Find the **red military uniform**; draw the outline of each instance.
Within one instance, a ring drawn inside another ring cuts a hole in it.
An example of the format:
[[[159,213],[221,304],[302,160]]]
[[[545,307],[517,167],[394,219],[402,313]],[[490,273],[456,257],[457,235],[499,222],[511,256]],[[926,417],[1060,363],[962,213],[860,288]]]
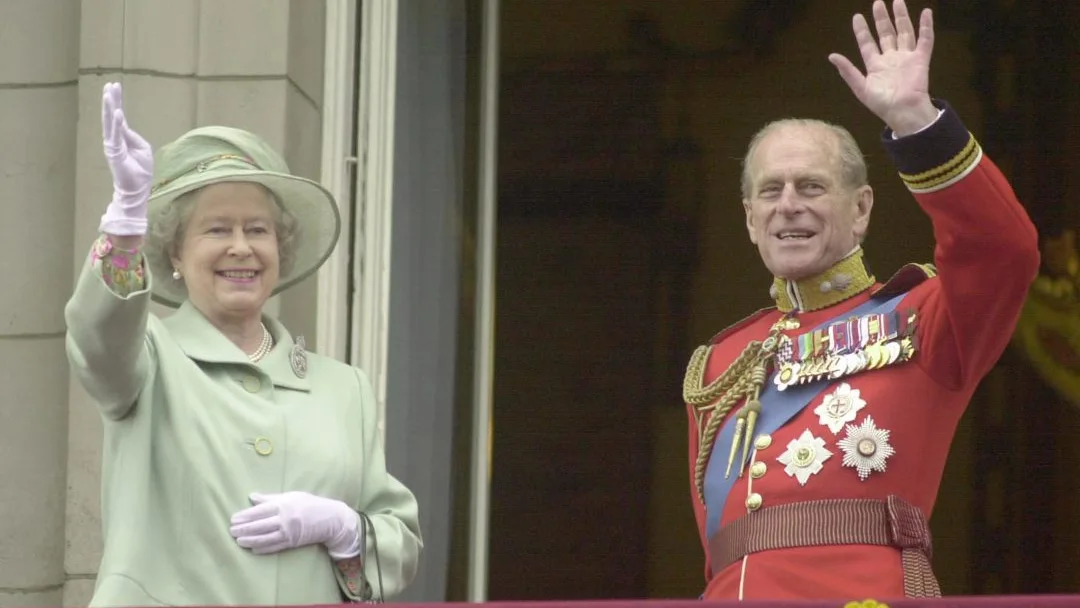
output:
[[[688,369],[685,388],[690,422],[690,467],[695,512],[707,558],[705,599],[758,598],[897,598],[905,595],[935,595],[933,577],[913,584],[929,553],[925,520],[932,511],[954,430],[979,382],[1005,350],[1039,263],[1037,232],[1003,176],[943,101],[944,112],[930,128],[895,140],[887,129],[882,141],[915,199],[932,220],[936,243],[934,266],[907,265],[885,284],[877,283],[864,267],[860,249],[821,276],[794,282],[775,280],[773,291],[778,307],[763,310],[716,335],[709,346],[699,348]],[[766,372],[759,417],[748,439],[738,439],[730,475],[725,475],[746,392],[726,412],[713,408],[734,390],[716,383],[752,341],[762,342],[778,351]],[[779,407],[766,399],[802,391],[802,397]],[[712,443],[699,457],[699,445],[711,443],[706,432],[711,417],[719,416],[722,423],[714,424]],[[792,408],[789,415],[767,421],[771,409]],[[789,320],[773,333],[781,341],[765,340],[781,317]],[[802,384],[784,384],[806,369]]]

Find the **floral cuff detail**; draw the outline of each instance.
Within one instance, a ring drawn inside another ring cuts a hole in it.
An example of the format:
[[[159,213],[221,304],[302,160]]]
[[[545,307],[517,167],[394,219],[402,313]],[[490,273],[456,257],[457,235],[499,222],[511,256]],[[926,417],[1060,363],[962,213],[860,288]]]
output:
[[[92,266],[100,271],[103,279],[108,287],[119,296],[125,296],[145,288],[145,267],[144,256],[140,248],[131,251],[121,249],[115,246],[107,234],[101,234],[95,241],[91,250],[91,260]]]
[[[372,596],[372,590],[365,577],[363,569],[363,561],[359,556],[335,562],[335,571],[342,590],[347,598],[353,602],[362,602],[369,601]]]

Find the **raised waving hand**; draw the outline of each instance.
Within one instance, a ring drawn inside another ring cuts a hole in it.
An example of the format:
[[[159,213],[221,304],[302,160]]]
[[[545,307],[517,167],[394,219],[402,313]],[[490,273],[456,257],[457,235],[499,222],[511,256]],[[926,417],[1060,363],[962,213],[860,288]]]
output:
[[[885,122],[900,137],[917,131],[934,121],[939,111],[933,106],[929,93],[929,71],[934,42],[933,18],[930,9],[924,9],[920,15],[918,32],[916,32],[904,0],[894,0],[892,19],[883,0],[873,2],[872,12],[878,37],[876,41],[864,16],[858,13],[853,17],[852,26],[866,72],[862,72],[846,57],[837,53],[830,54],[829,59],[859,101]]]
[[[125,236],[145,235],[147,230],[147,206],[153,173],[153,153],[150,144],[140,135],[129,127],[123,110],[122,89],[120,83],[106,83],[103,91],[102,112],[103,143],[104,153],[112,174],[114,190],[112,199],[101,219],[99,230],[110,235]]]

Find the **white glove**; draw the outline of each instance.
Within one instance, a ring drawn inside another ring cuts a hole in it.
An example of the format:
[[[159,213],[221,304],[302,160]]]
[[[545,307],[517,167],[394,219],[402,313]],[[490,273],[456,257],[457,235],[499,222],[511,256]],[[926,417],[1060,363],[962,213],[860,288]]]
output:
[[[153,175],[153,152],[149,143],[128,126],[122,105],[122,91],[120,83],[107,83],[103,89],[102,118],[104,153],[113,177],[114,192],[112,200],[101,219],[99,230],[104,233],[122,236],[145,235],[147,231],[147,206]]]
[[[361,552],[358,514],[343,502],[317,496],[304,492],[287,492],[282,494],[251,494],[250,499],[255,506],[242,510],[232,516],[230,532],[240,546],[251,550],[256,554],[269,554],[318,543],[325,544],[332,559],[339,560],[356,557]]]

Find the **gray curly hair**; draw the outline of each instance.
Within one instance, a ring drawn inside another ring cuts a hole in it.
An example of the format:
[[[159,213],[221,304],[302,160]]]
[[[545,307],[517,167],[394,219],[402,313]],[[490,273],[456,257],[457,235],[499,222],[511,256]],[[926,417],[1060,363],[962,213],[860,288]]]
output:
[[[172,258],[179,253],[197,197],[202,187],[179,196],[151,219],[147,236],[146,256],[151,273],[160,280],[171,280],[173,270]],[[275,223],[275,233],[277,240],[280,272],[280,276],[288,275],[296,259],[296,255],[301,234],[300,226],[296,218],[286,211],[275,194],[264,186],[264,189],[276,204],[278,214]]]

